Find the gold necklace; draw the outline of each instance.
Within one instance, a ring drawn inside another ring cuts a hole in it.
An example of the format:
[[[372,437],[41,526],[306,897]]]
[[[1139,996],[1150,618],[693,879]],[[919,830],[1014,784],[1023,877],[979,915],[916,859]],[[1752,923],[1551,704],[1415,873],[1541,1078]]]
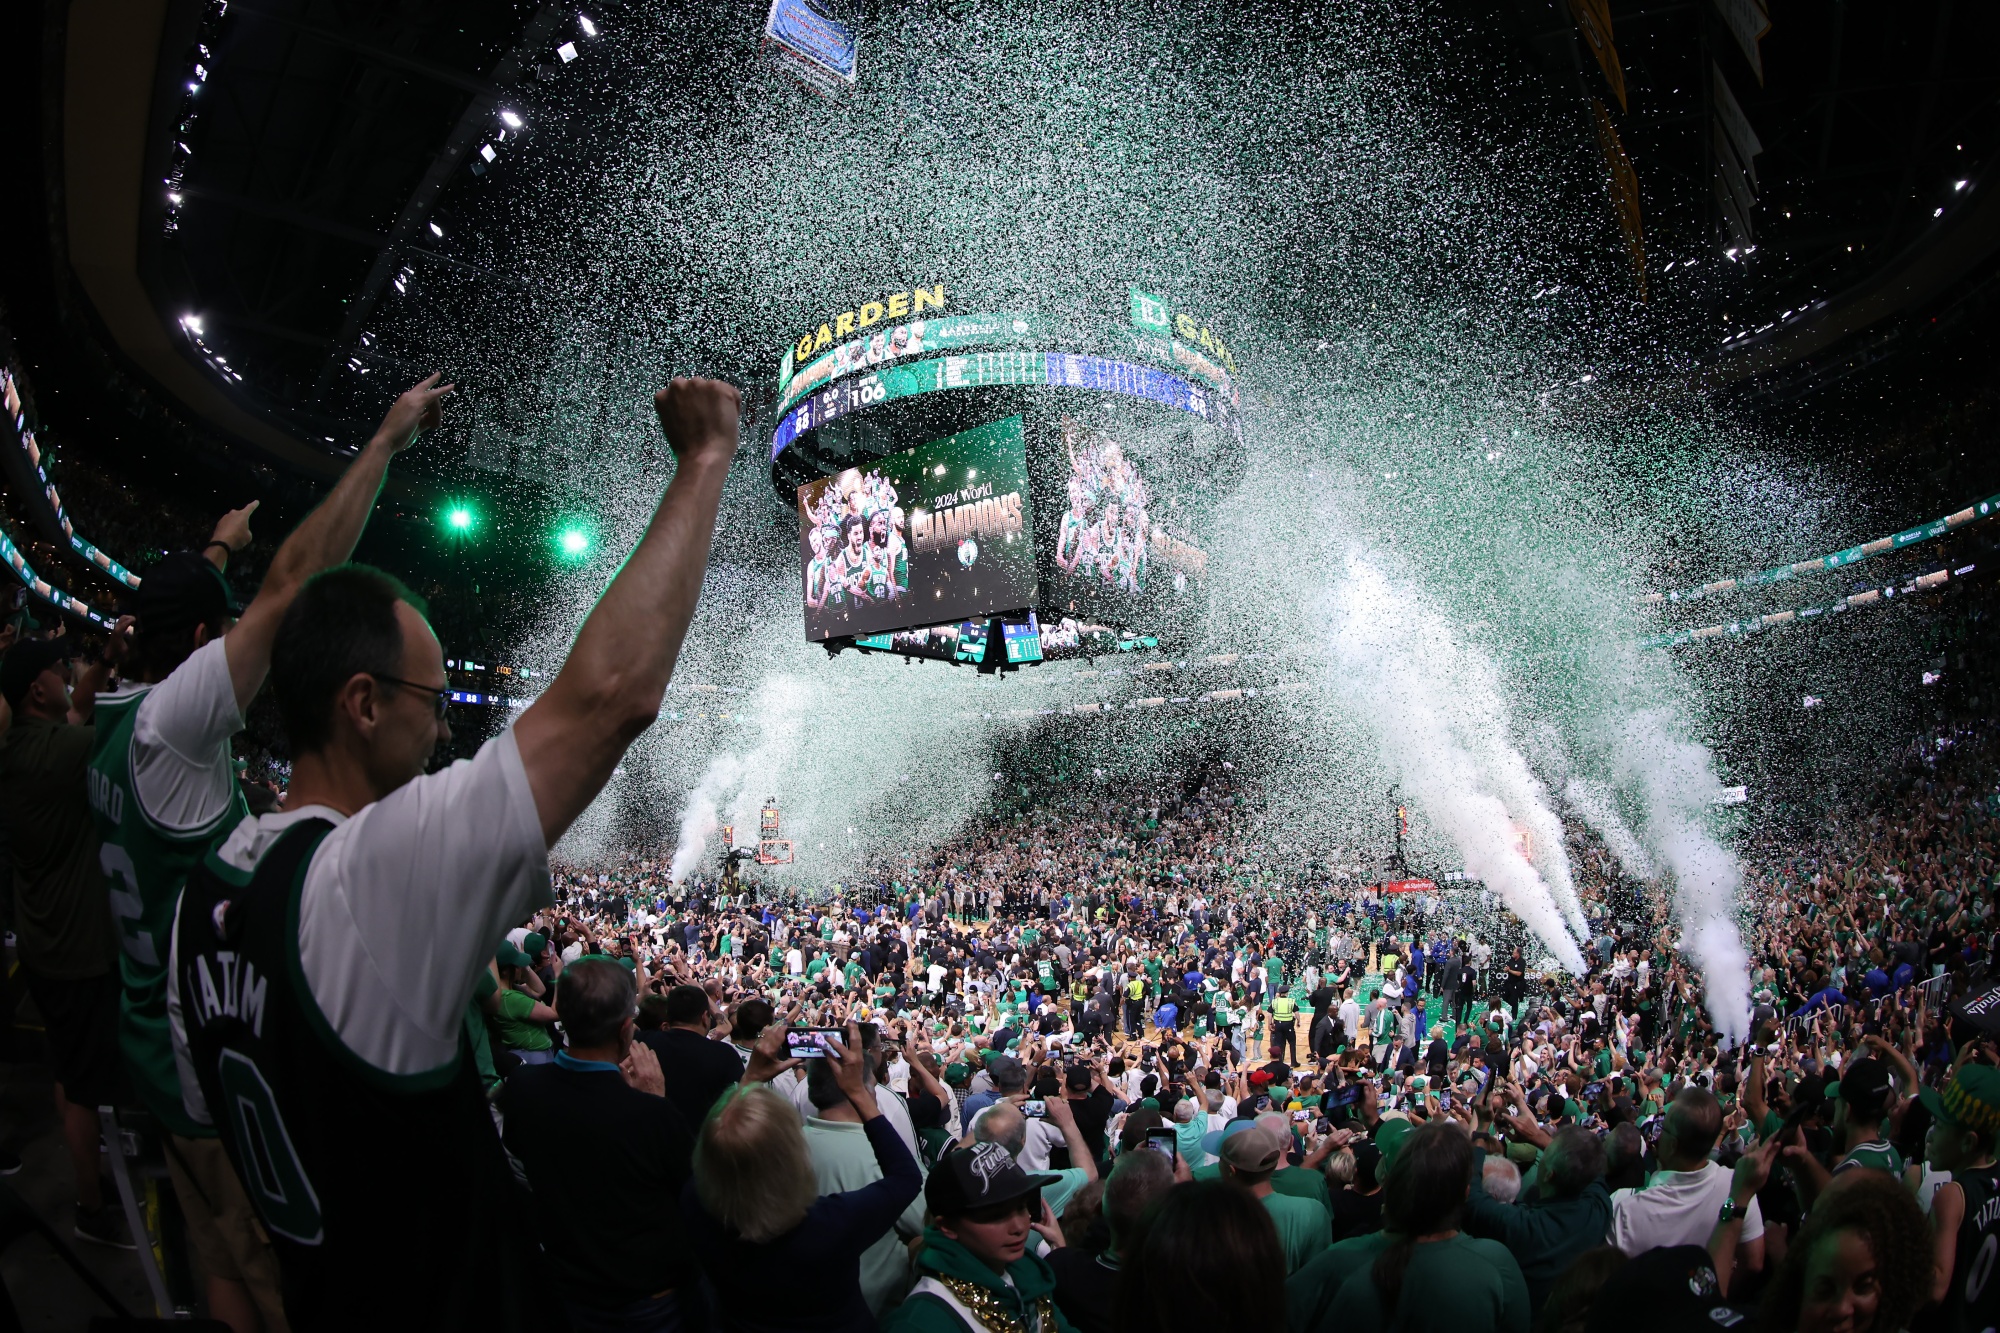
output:
[[[979,1321],[991,1333],[1032,1333],[1023,1321],[1006,1309],[992,1289],[968,1280],[938,1275],[938,1279]],[[1038,1319],[1035,1333],[1053,1333],[1057,1326],[1051,1297],[1045,1295],[1035,1303]]]

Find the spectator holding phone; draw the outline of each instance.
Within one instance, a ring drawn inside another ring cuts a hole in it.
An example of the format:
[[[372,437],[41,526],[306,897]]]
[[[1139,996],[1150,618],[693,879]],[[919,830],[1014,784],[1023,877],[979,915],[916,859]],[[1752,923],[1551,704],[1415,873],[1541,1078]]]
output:
[[[682,1207],[697,1256],[713,1288],[731,1295],[720,1312],[720,1328],[748,1333],[783,1330],[871,1330],[876,1326],[861,1285],[861,1256],[894,1226],[924,1186],[918,1165],[881,1111],[864,1069],[866,1056],[857,1026],[849,1024],[844,1037],[826,1044],[832,1080],[860,1122],[882,1176],[858,1189],[823,1195],[800,1119],[789,1101],[760,1081],[798,1062],[772,1062],[761,1071],[756,1060],[742,1083],[725,1092],[707,1116],[696,1143],[692,1180],[682,1198]],[[766,1034],[774,1054],[781,1029]]]

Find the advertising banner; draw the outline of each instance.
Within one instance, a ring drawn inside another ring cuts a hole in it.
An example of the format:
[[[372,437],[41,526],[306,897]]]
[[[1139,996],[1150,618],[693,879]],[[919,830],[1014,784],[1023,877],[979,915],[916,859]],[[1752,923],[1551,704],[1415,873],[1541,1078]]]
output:
[[[870,635],[911,626],[970,619],[1035,605],[1037,589],[1033,518],[1021,417],[1014,416],[812,482],[798,489],[804,621],[808,640]]]

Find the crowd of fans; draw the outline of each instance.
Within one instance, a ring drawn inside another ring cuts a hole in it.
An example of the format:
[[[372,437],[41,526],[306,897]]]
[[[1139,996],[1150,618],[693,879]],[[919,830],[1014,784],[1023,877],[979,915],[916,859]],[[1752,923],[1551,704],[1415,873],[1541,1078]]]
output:
[[[594,1329],[1117,1330],[1599,1330],[1628,1322],[1856,1333],[1992,1328],[2000,1300],[1987,1281],[2000,1248],[2000,1059],[1980,1023],[1995,938],[1996,735],[1973,725],[1925,740],[1869,798],[1826,819],[1815,837],[1745,845],[1753,1010],[1717,1023],[1665,892],[1633,880],[1580,828],[1569,845],[1590,928],[1581,975],[1556,970],[1496,899],[1476,886],[1387,895],[1355,874],[1276,853],[1256,786],[1220,760],[1152,776],[1054,771],[1026,777],[950,842],[809,890],[727,870],[673,881],[667,849],[598,866],[550,865],[551,848],[656,712],[697,595],[736,426],[732,389],[676,380],[657,405],[680,468],[652,524],[535,705],[467,761],[424,772],[451,730],[441,649],[407,588],[348,560],[392,457],[436,420],[447,385],[407,392],[334,492],[276,549],[255,598],[240,606],[223,573],[251,538],[247,513],[225,516],[205,551],[172,553],[147,570],[133,619],[99,651],[27,636],[1,656],[0,818],[14,866],[9,917],[28,990],[47,1031],[83,1241],[135,1246],[101,1179],[95,1107],[114,1105],[159,1148],[211,1313],[240,1329],[390,1324]],[[269,677],[290,763],[246,784],[229,746]]]

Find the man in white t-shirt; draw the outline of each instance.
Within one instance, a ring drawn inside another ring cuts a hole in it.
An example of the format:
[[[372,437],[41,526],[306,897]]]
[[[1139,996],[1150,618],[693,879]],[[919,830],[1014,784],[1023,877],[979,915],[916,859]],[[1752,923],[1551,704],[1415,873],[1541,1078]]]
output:
[[[547,1296],[518,1220],[519,1199],[475,1070],[469,1000],[506,929],[551,902],[547,852],[605,785],[629,746],[655,719],[701,588],[723,485],[738,443],[739,394],[728,384],[677,379],[654,400],[677,470],[643,536],[581,628],[561,670],[521,717],[469,760],[426,775],[434,750],[450,738],[443,650],[412,595],[381,572],[345,565],[309,580],[284,616],[272,649],[272,678],[293,754],[292,780],[282,812],[244,820],[187,883],[174,929],[169,1012],[190,1115],[214,1118],[278,1255],[295,1330],[379,1322],[381,1289],[402,1291],[399,1321],[500,1326],[541,1321]],[[395,1182],[394,1207],[383,1206],[383,1182]]]
[[[1654,1248],[1690,1245],[1705,1246],[1725,1207],[1730,1205],[1732,1173],[1708,1158],[1721,1132],[1722,1112],[1715,1095],[1703,1089],[1692,1088],[1682,1092],[1667,1108],[1657,1151],[1662,1170],[1656,1171],[1643,1188],[1617,1190],[1612,1196],[1612,1220],[1605,1239],[1632,1257]],[[1745,1213],[1735,1260],[1738,1271],[1761,1271],[1764,1257],[1763,1226],[1758,1203],[1752,1198]]]
[[[250,1212],[242,1187],[214,1130],[189,1116],[170,1029],[168,961],[176,907],[186,880],[220,836],[249,812],[231,763],[230,743],[268,675],[275,636],[294,598],[309,577],[350,558],[394,457],[439,422],[442,401],[453,389],[433,376],[402,394],[328,495],[279,546],[249,607],[236,608],[224,574],[232,556],[249,546],[256,501],[224,517],[201,552],[172,553],[146,571],[134,596],[124,685],[96,700],[92,795],[110,898],[122,945],[120,1044],[134,1090],[169,1137],[168,1167],[206,1283],[210,1313],[240,1328],[260,1317],[275,1328],[284,1320],[277,1262]]]

